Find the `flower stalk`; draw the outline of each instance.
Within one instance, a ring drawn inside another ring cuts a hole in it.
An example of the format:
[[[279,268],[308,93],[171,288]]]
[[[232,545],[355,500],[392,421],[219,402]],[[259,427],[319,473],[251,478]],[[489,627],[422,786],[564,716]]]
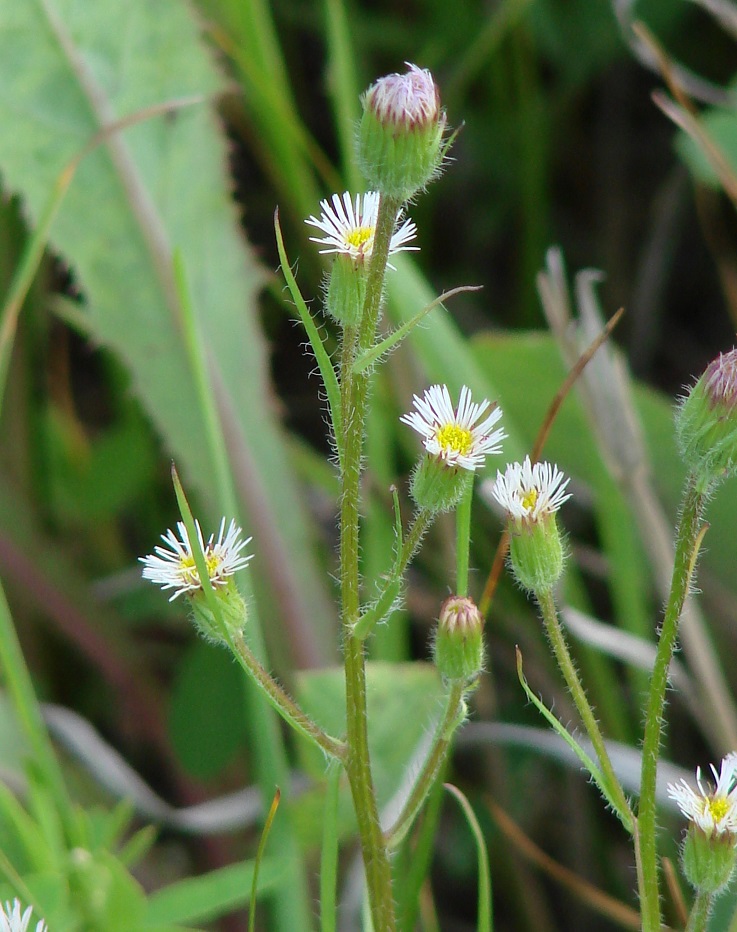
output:
[[[341,362],[341,391],[344,432],[343,444],[344,448],[340,525],[340,568],[346,687],[347,752],[345,762],[356,813],[374,929],[390,932],[396,928],[391,872],[386,845],[380,825],[368,745],[364,640],[356,635],[354,629],[361,616],[359,554],[360,479],[369,378],[365,373],[353,374],[355,352],[368,348],[374,340],[382,299],[384,276],[388,259],[390,243],[400,205],[394,200],[380,197],[371,258],[366,285],[366,297],[355,339],[344,347]]]
[[[630,805],[613,768],[604,739],[572,659],[559,621],[552,591],[546,590],[536,594],[546,630],[557,662],[595,752],[610,794],[615,804],[618,813],[631,814]]]
[[[464,686],[461,682],[457,681],[450,684],[443,714],[438,722],[430,749],[411,792],[395,822],[384,834],[388,846],[395,850],[403,841],[427,799],[444,764],[451,746],[453,735],[465,717]]]
[[[664,710],[669,668],[677,642],[679,621],[690,586],[699,547],[705,528],[702,521],[707,495],[693,474],[687,482],[677,539],[671,588],[664,616],[651,678],[646,713],[642,758],[640,800],[638,812],[637,855],[643,932],[660,932],[661,924],[657,859],[656,786],[657,766],[664,726]]]

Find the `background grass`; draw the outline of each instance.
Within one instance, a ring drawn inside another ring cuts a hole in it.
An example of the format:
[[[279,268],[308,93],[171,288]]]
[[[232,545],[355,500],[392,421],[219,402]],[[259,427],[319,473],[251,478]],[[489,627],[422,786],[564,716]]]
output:
[[[273,669],[294,690],[297,671],[334,664],[339,656],[334,590],[336,489],[315,369],[282,286],[272,226],[276,204],[302,290],[318,313],[323,265],[302,222],[329,193],[358,185],[350,155],[359,94],[374,78],[411,60],[434,71],[452,126],[463,125],[444,176],[411,209],[422,252],[400,263],[390,282],[389,319],[407,319],[437,293],[463,283],[485,286],[436,312],[378,376],[369,434],[364,555],[367,590],[390,563],[392,482],[403,497],[417,446],[397,422],[414,392],[437,380],[500,399],[510,437],[508,458],[526,453],[564,373],[534,287],[549,245],[560,244],[570,269],[598,267],[607,275],[599,290],[607,317],[622,304],[628,312],[615,337],[636,376],[655,490],[673,519],[681,476],[672,439],[669,401],[718,351],[731,348],[736,318],[733,208],[717,188],[695,183],[676,147],[677,132],[649,98],[663,80],[642,67],[607,0],[504,0],[496,4],[201,1],[197,6],[95,3],[95,15],[62,2],[1,2],[0,281],[5,292],[63,168],[104,122],[192,94],[205,100],[139,123],[94,150],[79,166],[20,314],[0,421],[0,574],[39,697],[77,711],[166,800],[178,808],[259,781],[262,722],[243,712],[242,685],[226,655],[196,640],[182,610],[142,583],[136,561],[177,518],[168,469],[174,455],[199,513],[214,521],[224,508],[216,458],[223,456],[247,533],[253,533],[255,601]],[[634,908],[632,862],[626,840],[578,771],[547,757],[532,737],[520,748],[473,727],[487,723],[541,726],[516,682],[514,645],[522,646],[528,680],[564,722],[575,721],[531,604],[503,580],[487,626],[489,666],[450,774],[472,801],[490,847],[497,929],[620,929],[581,893],[527,860],[493,814],[498,805],[534,843],[580,878]],[[547,453],[572,475],[575,499],[563,514],[573,557],[564,596],[571,605],[652,641],[661,600],[631,502],[608,468],[577,398],[569,399],[553,431]],[[371,643],[376,660],[427,660],[429,632],[452,575],[453,522],[440,521],[422,549],[403,610]],[[474,839],[454,806],[442,804],[422,910],[422,928],[474,928],[476,865]],[[673,56],[720,86],[733,79],[734,44],[696,4],[651,0],[633,6]],[[733,534],[737,492],[726,488],[715,505],[700,578],[701,604],[731,689],[736,609]],[[256,827],[188,839],[174,819],[135,871],[147,891],[254,855]],[[577,643],[577,657],[608,736],[636,748],[640,736],[643,673]],[[262,916],[264,927],[289,929],[279,909],[279,860],[298,837],[313,876],[321,837],[321,773],[287,741],[287,751],[319,782],[276,817],[293,822],[289,838],[273,836],[275,863],[264,870],[264,891],[277,906]],[[689,768],[718,759],[730,732],[715,709],[700,717],[674,695],[667,757]],[[209,437],[175,294],[160,258],[176,247],[191,291],[197,346],[205,359],[222,432],[219,445]],[[407,755],[381,758],[390,788],[414,749],[404,721],[421,726],[433,707],[424,684],[376,714],[378,739]],[[472,589],[480,593],[499,534],[499,520],[479,501],[474,512]],[[113,802],[98,769],[61,750],[65,776],[84,805]],[[208,894],[220,905],[207,917],[152,907],[155,920],[244,927],[229,888]],[[9,713],[3,760],[20,774]],[[663,848],[675,856],[679,822],[663,815],[672,839]],[[96,110],[76,63],[108,107]],[[344,890],[350,891],[351,846],[342,855]]]

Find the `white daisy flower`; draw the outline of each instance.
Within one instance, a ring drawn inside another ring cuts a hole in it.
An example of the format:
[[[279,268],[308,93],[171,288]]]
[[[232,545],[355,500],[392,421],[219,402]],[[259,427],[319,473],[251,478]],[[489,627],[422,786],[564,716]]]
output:
[[[183,522],[177,522],[179,537],[170,529],[161,537],[167,547],[155,546],[155,553],[138,559],[144,564],[143,577],[165,589],[176,589],[169,601],[174,601],[180,594],[201,590],[201,583],[192,552],[186,528]],[[253,538],[241,539],[242,531],[232,519],[226,533],[224,517],[221,522],[217,539],[213,533],[205,544],[199,522],[195,521],[199,542],[205,557],[210,583],[215,587],[226,585],[229,578],[248,564],[253,556],[240,553]]]
[[[0,911],[0,932],[27,932],[31,919],[32,911],[32,907],[27,907],[25,911],[21,914],[21,905],[18,899],[14,899],[13,903],[5,902],[5,911]],[[39,920],[35,928],[35,932],[47,932],[47,928],[46,924],[43,920]]]
[[[372,253],[379,205],[379,192],[369,192],[363,195],[356,194],[353,201],[350,192],[345,192],[342,197],[336,194],[332,195],[332,204],[326,199],[320,202],[322,213],[319,219],[311,215],[305,222],[326,234],[324,238],[310,237],[311,241],[324,245],[326,248],[320,250],[321,254],[339,253],[349,255],[356,263],[369,259]],[[405,245],[417,236],[415,223],[406,218],[390,239],[389,255],[402,251],[417,251],[419,247]]]
[[[705,789],[701,779],[701,767],[696,770],[697,793],[685,780],[672,784],[668,784],[667,793],[678,805],[684,815],[698,826],[707,836],[727,834],[737,835],[737,753],[733,752],[723,758],[718,775],[714,765],[710,765],[715,782],[714,790]]]
[[[491,492],[499,504],[516,520],[533,523],[548,515],[553,514],[572,495],[565,492],[569,481],[556,465],[545,462],[532,464],[528,455],[522,464],[514,463],[508,465],[504,474],[498,471],[496,479],[491,488]]]
[[[464,385],[461,389],[458,408],[454,411],[447,385],[432,385],[425,393],[423,398],[413,395],[413,404],[417,410],[403,416],[399,419],[414,429],[424,438],[423,443],[429,453],[443,460],[447,465],[460,467],[472,471],[484,465],[486,455],[500,453],[501,441],[507,436],[502,428],[492,429],[502,416],[502,410],[495,405],[484,420],[478,423],[491,404],[487,399],[479,403],[472,403],[470,389]]]

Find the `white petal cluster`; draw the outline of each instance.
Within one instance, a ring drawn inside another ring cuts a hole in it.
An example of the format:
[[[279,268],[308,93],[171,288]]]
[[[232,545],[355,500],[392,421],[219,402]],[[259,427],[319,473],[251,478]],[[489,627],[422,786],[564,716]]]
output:
[[[569,481],[556,465],[545,462],[532,464],[528,455],[522,464],[514,463],[508,465],[503,475],[500,471],[491,488],[493,496],[511,517],[519,521],[536,522],[545,516],[554,513],[571,495],[565,491]]]
[[[723,759],[718,774],[714,765],[710,765],[715,784],[713,789],[704,787],[701,777],[701,769],[697,767],[696,776],[698,793],[684,780],[668,785],[667,790],[668,794],[677,804],[686,818],[695,823],[707,836],[727,834],[737,835],[737,753],[732,752]]]
[[[357,261],[367,261],[372,254],[379,204],[379,193],[369,192],[363,195],[357,194],[353,199],[349,191],[341,196],[334,194],[330,202],[326,199],[319,202],[322,212],[319,219],[311,215],[305,222],[323,232],[325,237],[310,237],[310,240],[327,247],[320,250],[321,254],[339,253],[347,255]],[[399,251],[418,250],[419,247],[406,245],[416,237],[417,230],[414,223],[407,218],[393,234],[390,241],[389,256]]]
[[[4,911],[0,911],[0,932],[27,932],[31,919],[32,911],[32,907],[27,907],[25,911],[21,913],[21,905],[18,899],[14,899],[13,903],[6,902]],[[39,920],[36,925],[35,932],[47,932],[47,928],[46,924],[43,920]]]
[[[202,589],[186,527],[183,522],[177,522],[178,537],[170,528],[162,538],[167,547],[156,546],[154,553],[138,559],[144,564],[143,577],[165,589],[175,589],[170,601],[185,593],[189,593]],[[253,538],[242,539],[242,531],[232,519],[226,533],[224,518],[222,518],[217,538],[212,534],[205,544],[199,522],[195,522],[199,543],[205,557],[210,583],[215,587],[225,585],[230,577],[248,564],[252,556],[241,552]]]
[[[472,471],[484,465],[486,455],[500,453],[502,440],[507,436],[502,428],[492,429],[503,415],[501,409],[495,406],[485,418],[481,420],[492,404],[487,400],[477,403],[472,402],[470,388],[462,386],[457,409],[454,410],[447,385],[433,385],[425,392],[423,397],[413,396],[414,411],[402,416],[400,420],[416,430],[423,438],[424,446],[431,455],[436,456],[451,466],[457,466]]]

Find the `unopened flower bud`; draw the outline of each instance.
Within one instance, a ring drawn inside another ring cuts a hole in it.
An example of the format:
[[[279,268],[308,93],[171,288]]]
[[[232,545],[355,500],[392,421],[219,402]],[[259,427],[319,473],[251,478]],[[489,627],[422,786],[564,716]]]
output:
[[[484,658],[483,635],[483,619],[479,610],[471,598],[458,596],[452,596],[445,601],[441,608],[434,645],[435,664],[444,679],[471,684],[477,679],[483,668]]]
[[[679,407],[676,416],[676,429],[680,450],[687,467],[700,480],[705,488],[734,471],[737,466],[737,349],[733,349],[712,361]]]
[[[499,471],[491,490],[494,497],[508,513],[508,527],[510,538],[510,563],[516,579],[523,588],[534,593],[546,592],[553,588],[562,574],[564,563],[564,547],[557,524],[555,513],[562,503],[571,496],[565,492],[568,482],[556,466],[546,463],[532,464],[528,456],[523,464],[515,463],[509,465],[503,475]]]
[[[439,171],[443,155],[443,136],[446,125],[446,116],[440,106],[439,93],[430,72],[408,63],[408,71],[403,75],[391,74],[379,79],[367,90],[362,99],[364,111],[359,130],[358,149],[359,165],[370,186],[384,195],[405,202],[426,186]]]

